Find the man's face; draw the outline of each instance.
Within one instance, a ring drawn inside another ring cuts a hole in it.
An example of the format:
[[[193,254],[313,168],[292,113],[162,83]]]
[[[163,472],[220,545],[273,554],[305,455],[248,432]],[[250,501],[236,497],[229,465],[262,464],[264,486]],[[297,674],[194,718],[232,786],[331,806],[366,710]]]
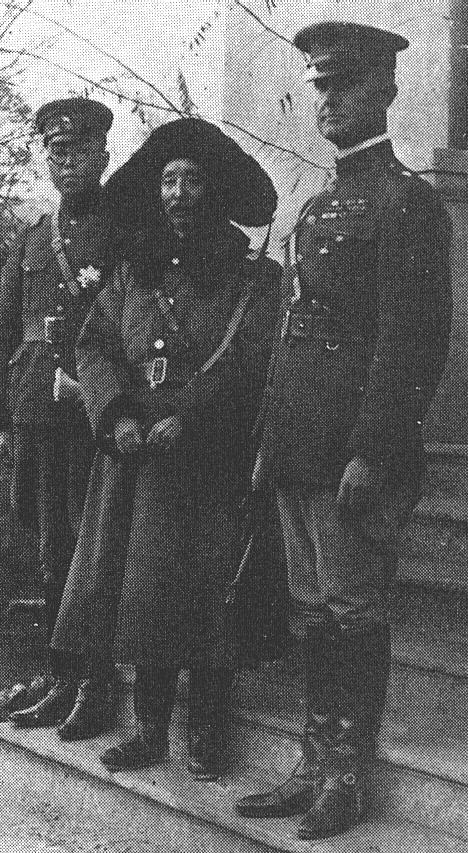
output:
[[[207,184],[205,176],[199,166],[193,161],[189,159],[176,159],[166,164],[161,177],[161,198],[163,210],[176,232],[182,234],[192,231],[202,219],[207,198]]]
[[[386,112],[396,94],[396,88],[388,70],[378,67],[369,69],[365,72],[352,76],[348,74],[328,76],[314,81],[316,118],[318,129],[322,136],[340,147],[349,147],[384,130],[386,126]]]
[[[80,139],[71,138],[69,139],[52,139],[47,146],[47,160],[52,181],[62,197],[71,197],[82,194],[94,189],[99,185],[101,177],[109,161],[109,155],[105,148],[104,140],[98,138]]]

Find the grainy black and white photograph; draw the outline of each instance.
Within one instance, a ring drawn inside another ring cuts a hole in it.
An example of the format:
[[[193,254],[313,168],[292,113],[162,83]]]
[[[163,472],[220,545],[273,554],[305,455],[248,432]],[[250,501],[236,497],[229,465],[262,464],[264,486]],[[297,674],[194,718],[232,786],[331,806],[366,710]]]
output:
[[[0,0],[0,853],[468,853],[468,3],[461,0]]]

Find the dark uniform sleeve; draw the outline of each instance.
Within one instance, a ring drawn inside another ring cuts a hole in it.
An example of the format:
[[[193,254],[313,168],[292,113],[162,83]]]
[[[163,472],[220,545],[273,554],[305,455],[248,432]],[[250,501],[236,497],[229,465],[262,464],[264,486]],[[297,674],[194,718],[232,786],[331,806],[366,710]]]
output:
[[[88,416],[97,444],[105,449],[109,450],[108,432],[112,430],[116,419],[123,414],[133,415],[133,408],[130,395],[131,388],[125,356],[122,349],[120,332],[124,295],[122,280],[118,276],[105,286],[96,299],[80,333],[76,347],[77,371]]]
[[[233,344],[228,351],[209,372],[198,374],[178,396],[174,406],[175,413],[185,427],[196,429],[198,423],[208,415],[215,415],[228,405],[234,392],[237,397],[246,422],[252,427],[260,403],[272,347],[272,343],[279,305],[279,296],[281,269],[277,263],[267,259],[257,263],[257,269],[251,274],[255,279],[253,293],[242,324]]]
[[[12,354],[21,341],[22,335],[22,267],[27,229],[18,236],[10,251],[2,272],[0,282],[0,429],[8,429],[10,422],[10,414],[8,410],[7,391],[8,363]]]
[[[366,390],[357,421],[348,443],[347,457],[361,456],[371,462],[382,462],[390,456],[402,459],[411,455],[414,437],[420,434],[421,425],[442,376],[448,352],[452,308],[449,252],[451,233],[451,221],[436,193],[426,183],[410,177],[408,187],[399,189],[384,218],[379,249],[379,279],[376,283],[379,293],[378,333]]]

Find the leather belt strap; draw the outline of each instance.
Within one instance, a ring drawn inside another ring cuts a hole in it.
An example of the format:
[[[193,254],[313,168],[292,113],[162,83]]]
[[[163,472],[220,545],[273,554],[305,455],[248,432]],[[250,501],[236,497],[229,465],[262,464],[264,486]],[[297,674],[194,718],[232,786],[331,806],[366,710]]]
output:
[[[249,301],[251,297],[253,287],[250,281],[246,286],[240,297],[239,301],[232,315],[225,334],[224,338],[211,356],[201,367],[195,375],[208,372],[222,356],[226,352],[239,328]]]
[[[62,274],[62,276],[71,294],[75,297],[79,295],[80,291],[80,286],[75,277],[72,271],[65,253],[63,242],[60,234],[59,221],[59,210],[55,209],[52,214],[51,221],[51,229],[52,235],[51,244]]]

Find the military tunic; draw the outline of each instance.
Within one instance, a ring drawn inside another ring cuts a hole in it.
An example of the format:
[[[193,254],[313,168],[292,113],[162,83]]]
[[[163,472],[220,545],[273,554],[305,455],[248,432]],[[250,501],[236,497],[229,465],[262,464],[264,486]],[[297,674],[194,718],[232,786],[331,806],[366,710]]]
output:
[[[114,637],[117,660],[162,666],[223,665],[229,653],[224,628],[225,594],[232,573],[231,556],[236,524],[236,506],[248,482],[251,461],[250,434],[261,398],[279,302],[279,266],[270,261],[250,262],[246,257],[248,241],[237,228],[220,228],[193,241],[179,241],[170,229],[162,229],[153,236],[153,245],[141,249],[141,260],[131,261],[128,280],[123,271],[100,294],[78,341],[78,366],[87,409],[100,450],[94,464],[78,542],[53,636],[54,649],[72,650],[92,660],[102,654],[105,643]],[[112,437],[116,419],[121,414],[137,416],[146,435],[154,423],[173,414],[181,420],[182,434],[173,449],[167,452],[149,447],[132,457],[120,456]],[[252,296],[234,343],[210,372],[195,374],[221,341],[247,280],[252,284]],[[165,381],[150,389],[148,367],[163,342],[168,363]],[[173,315],[190,344],[186,347],[162,314],[154,292],[161,287],[170,301]]]
[[[40,561],[53,588],[48,597],[53,599],[52,609],[56,611],[73,551],[94,450],[91,432],[83,409],[73,400],[54,401],[53,390],[56,366],[60,367],[76,379],[75,350],[76,339],[94,299],[101,287],[101,277],[114,261],[123,241],[123,231],[114,226],[98,194],[82,212],[69,212],[62,206],[59,213],[59,228],[69,265],[79,284],[79,294],[73,295],[64,279],[52,247],[51,215],[45,215],[34,225],[24,230],[13,247],[2,273],[0,289],[0,422],[4,429],[13,428],[14,467],[12,485],[12,502],[24,524],[38,529],[40,543]],[[46,342],[45,317],[60,317],[60,333],[53,344]]]
[[[279,488],[287,551],[300,576],[295,595],[331,605],[342,614],[347,609],[370,620],[383,618],[384,600],[381,593],[388,577],[388,567],[379,566],[373,542],[377,516],[382,520],[380,543],[388,544],[386,522],[403,523],[415,502],[424,465],[422,423],[441,376],[447,356],[451,316],[451,297],[449,259],[450,221],[435,191],[396,161],[390,142],[384,141],[338,161],[336,179],[306,206],[295,230],[283,280],[283,325],[269,397],[263,440],[263,456],[268,475]],[[382,474],[381,506],[375,508],[375,517],[348,524],[346,530],[336,514],[336,492],[347,463],[356,456],[378,466]],[[322,495],[318,505],[311,507],[309,498]],[[315,575],[314,558],[318,558],[320,579]],[[339,566],[346,542],[348,553]],[[318,531],[329,530],[317,541]]]

